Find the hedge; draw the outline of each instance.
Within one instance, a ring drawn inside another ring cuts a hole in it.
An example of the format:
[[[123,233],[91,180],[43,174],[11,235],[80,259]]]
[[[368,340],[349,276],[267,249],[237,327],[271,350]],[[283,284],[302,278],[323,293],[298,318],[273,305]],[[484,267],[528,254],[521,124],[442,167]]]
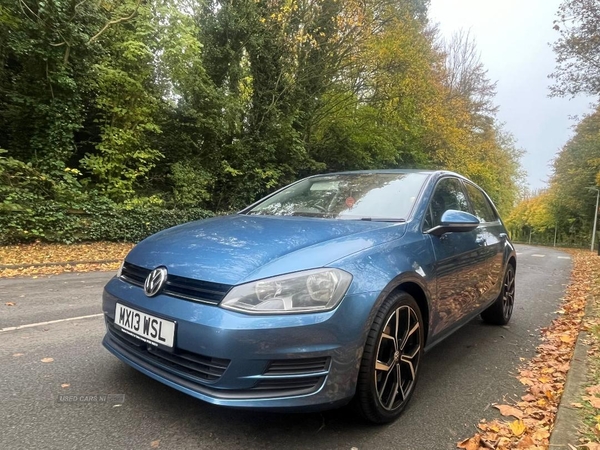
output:
[[[38,240],[47,242],[68,243],[86,241],[112,241],[137,242],[163,229],[187,222],[213,216],[212,212],[202,209],[166,209],[157,205],[163,205],[164,201],[153,202],[152,198],[140,199],[124,204],[115,203],[100,192],[85,190],[76,178],[80,173],[74,169],[64,169],[64,173],[54,179],[42,173],[30,163],[26,164],[11,157],[1,156],[7,151],[0,149],[0,245],[11,244]]]
[[[67,208],[61,204],[52,201],[21,210],[9,211],[0,209],[0,245],[39,240],[47,242],[68,243],[86,241],[109,241],[136,242],[163,229],[187,222],[214,216],[212,212],[202,209],[171,209],[149,208],[126,209],[108,201],[97,204],[89,204],[80,209]]]

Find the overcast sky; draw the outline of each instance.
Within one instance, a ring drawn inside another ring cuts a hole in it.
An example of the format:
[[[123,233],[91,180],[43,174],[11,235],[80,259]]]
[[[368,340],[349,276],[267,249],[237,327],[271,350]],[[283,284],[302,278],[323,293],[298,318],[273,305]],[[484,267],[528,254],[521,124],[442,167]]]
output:
[[[561,0],[431,0],[429,17],[433,23],[437,23],[442,34],[447,37],[461,29],[469,30],[476,41],[483,62],[491,79],[498,82],[496,102],[500,107],[498,115],[499,120],[505,123],[505,129],[514,135],[520,148],[526,151],[521,162],[528,175],[527,180],[531,189],[538,189],[544,187],[551,173],[551,161],[572,134],[573,121],[570,116],[580,116],[589,110],[590,98],[581,97],[570,100],[561,98],[548,98],[548,86],[553,82],[546,77],[554,70],[554,54],[548,43],[554,41],[559,34],[551,28]]]

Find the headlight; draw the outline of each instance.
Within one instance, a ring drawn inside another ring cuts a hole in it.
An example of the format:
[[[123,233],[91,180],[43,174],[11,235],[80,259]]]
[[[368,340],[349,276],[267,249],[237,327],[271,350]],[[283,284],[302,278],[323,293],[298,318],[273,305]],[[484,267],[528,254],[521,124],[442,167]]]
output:
[[[125,261],[123,260],[120,265],[117,271],[116,276],[118,278],[122,277],[121,276],[124,264]]]
[[[333,269],[318,269],[288,274],[245,284],[234,287],[226,296],[220,304],[223,308],[254,314],[283,314],[326,311],[336,307],[346,292],[352,280],[352,276],[343,270]]]

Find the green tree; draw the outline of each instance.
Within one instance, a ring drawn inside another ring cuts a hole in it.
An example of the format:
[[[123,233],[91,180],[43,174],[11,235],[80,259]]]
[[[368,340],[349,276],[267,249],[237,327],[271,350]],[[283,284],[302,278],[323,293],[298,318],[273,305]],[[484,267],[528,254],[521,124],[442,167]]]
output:
[[[596,96],[600,95],[600,3],[596,1],[582,0],[564,0],[560,6],[554,24],[554,29],[560,33],[559,37],[553,46],[556,56],[556,71],[550,76],[556,81],[550,90],[553,96],[574,96],[581,93]]]
[[[37,168],[55,178],[60,178],[76,151],[76,133],[83,128],[86,105],[84,100],[92,75],[90,69],[98,50],[86,44],[88,39],[106,18],[105,12],[95,4],[72,1],[0,0],[0,130],[0,147],[7,149],[11,155],[23,161],[30,162]]]
[[[150,136],[161,131],[156,122],[158,103],[158,92],[154,82],[155,74],[153,62],[157,49],[155,45],[155,16],[150,6],[137,3],[124,2],[115,7],[117,16],[128,22],[127,26],[111,26],[97,33],[91,40],[103,41],[104,55],[92,67],[94,79],[93,89],[95,94],[93,106],[95,110],[94,122],[99,126],[99,140],[94,151],[87,153],[81,161],[82,167],[90,172],[95,186],[111,198],[122,201],[134,194],[135,183],[146,175],[162,155],[151,143]]]

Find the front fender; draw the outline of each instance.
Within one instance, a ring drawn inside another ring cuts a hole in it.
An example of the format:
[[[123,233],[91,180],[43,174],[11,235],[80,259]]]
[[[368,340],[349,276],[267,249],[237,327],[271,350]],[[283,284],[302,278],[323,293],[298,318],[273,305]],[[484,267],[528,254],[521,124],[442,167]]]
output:
[[[373,300],[368,318],[365,322],[362,334],[363,343],[365,342],[375,316],[384,300],[396,289],[403,284],[411,283],[419,287],[425,295],[429,314],[427,320],[431,324],[431,301],[436,291],[436,283],[434,271],[435,260],[432,247],[428,236],[418,235],[408,240],[406,236],[403,238],[377,246],[337,261],[331,265],[354,274],[354,278],[348,293],[353,295],[370,293]]]

